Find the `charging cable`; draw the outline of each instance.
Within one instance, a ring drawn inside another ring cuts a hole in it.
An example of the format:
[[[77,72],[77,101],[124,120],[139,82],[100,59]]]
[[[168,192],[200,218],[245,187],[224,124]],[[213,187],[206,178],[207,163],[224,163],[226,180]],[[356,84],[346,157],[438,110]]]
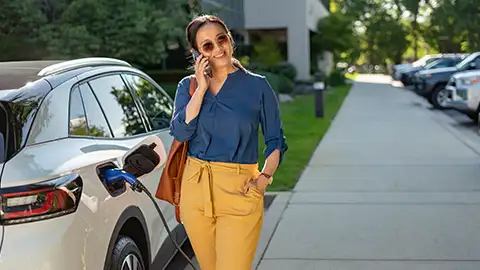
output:
[[[145,192],[152,202],[161,218],[162,221],[167,232],[169,237],[175,246],[178,251],[183,255],[190,265],[194,270],[198,270],[190,259],[183,251],[176,241],[174,239],[166,221],[164,216],[155,200],[152,195],[144,185],[133,175],[120,169],[107,169],[103,174],[104,178],[104,182],[109,185],[122,180],[130,184],[133,191],[140,192]]]

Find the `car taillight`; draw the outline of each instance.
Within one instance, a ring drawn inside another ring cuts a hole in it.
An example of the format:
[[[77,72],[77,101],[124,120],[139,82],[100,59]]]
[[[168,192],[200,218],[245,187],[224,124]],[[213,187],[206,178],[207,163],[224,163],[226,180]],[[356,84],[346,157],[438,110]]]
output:
[[[83,184],[82,178],[77,174],[70,174],[43,182],[23,186],[4,188],[0,190],[0,223],[4,225],[32,222],[65,215],[75,212],[78,206],[82,192]]]

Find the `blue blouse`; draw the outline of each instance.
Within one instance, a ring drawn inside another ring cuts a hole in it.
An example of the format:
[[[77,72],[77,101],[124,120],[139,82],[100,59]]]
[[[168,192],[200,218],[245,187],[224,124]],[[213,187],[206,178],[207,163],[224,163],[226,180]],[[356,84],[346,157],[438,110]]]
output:
[[[229,75],[217,95],[207,89],[199,114],[186,125],[185,119],[186,115],[186,106],[190,99],[189,90],[190,80],[188,76],[179,81],[175,99],[174,113],[171,124],[171,133],[175,139],[181,142],[188,141],[189,145],[188,153],[192,156],[203,160],[247,164],[253,164],[258,162],[258,129],[261,124],[266,147],[263,154],[266,158],[276,149],[280,149],[280,163],[283,159],[284,153],[288,148],[284,134],[277,98],[267,79],[263,76],[239,69]]]

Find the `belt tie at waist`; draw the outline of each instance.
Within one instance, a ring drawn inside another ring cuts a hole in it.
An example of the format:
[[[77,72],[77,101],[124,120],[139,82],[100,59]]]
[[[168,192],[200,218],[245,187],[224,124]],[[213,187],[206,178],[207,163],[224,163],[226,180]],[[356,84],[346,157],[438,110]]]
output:
[[[204,205],[204,208],[205,216],[209,217],[213,217],[213,203],[211,193],[213,176],[211,164],[207,162],[202,162],[200,169],[199,176],[198,174],[199,180],[200,180],[205,169],[208,176],[203,182]]]
[[[247,164],[249,165],[234,163],[229,164],[220,162],[213,162],[197,159],[198,158],[189,157],[189,162],[196,163],[199,167],[198,172],[191,177],[198,177],[196,182],[202,181],[203,188],[204,206],[204,215],[207,217],[213,217],[213,200],[212,196],[213,182],[213,170],[217,170],[226,171],[233,173],[240,174],[245,174],[254,175],[258,176],[258,170],[254,172],[258,166],[258,164]],[[202,179],[203,173],[207,173],[207,177]],[[228,178],[223,180],[228,181]]]

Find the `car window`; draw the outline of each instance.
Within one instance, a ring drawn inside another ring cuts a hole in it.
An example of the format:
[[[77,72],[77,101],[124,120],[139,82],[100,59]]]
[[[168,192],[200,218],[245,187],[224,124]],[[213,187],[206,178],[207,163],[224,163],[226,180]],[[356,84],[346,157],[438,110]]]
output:
[[[458,62],[457,61],[453,59],[449,59],[447,62],[447,67],[451,67],[455,66]]]
[[[427,64],[426,64],[424,68],[427,69],[435,68],[442,60],[440,59],[441,60],[436,60]]]
[[[71,135],[84,136],[88,136],[89,134],[88,130],[86,117],[81,96],[80,91],[78,87],[77,87],[72,90],[70,98],[69,119],[69,134]]]
[[[470,63],[471,62],[475,60],[479,55],[478,53],[475,53],[471,54],[467,57],[462,60],[461,62],[456,65],[456,69],[457,68],[461,70],[467,69],[467,68]]]
[[[103,113],[99,105],[88,84],[83,84],[79,87],[85,110],[86,119],[87,119],[88,132],[90,136],[96,137],[111,138],[111,132],[107,122]]]
[[[144,109],[152,124],[154,130],[157,130],[169,128],[172,115],[173,111],[173,105],[171,101],[166,94],[165,94],[153,84],[144,78],[135,75],[129,74],[124,74],[127,81],[132,87],[139,98]]]
[[[89,83],[94,93],[98,100],[110,126],[115,138],[120,138],[145,133],[146,130],[131,94],[120,76],[121,75],[111,75],[92,80]]]
[[[476,66],[475,68],[478,69],[480,69],[480,56],[476,58],[474,62]]]
[[[437,64],[439,65],[436,65],[436,68],[450,67],[451,66],[451,62],[449,61],[443,61]]]

